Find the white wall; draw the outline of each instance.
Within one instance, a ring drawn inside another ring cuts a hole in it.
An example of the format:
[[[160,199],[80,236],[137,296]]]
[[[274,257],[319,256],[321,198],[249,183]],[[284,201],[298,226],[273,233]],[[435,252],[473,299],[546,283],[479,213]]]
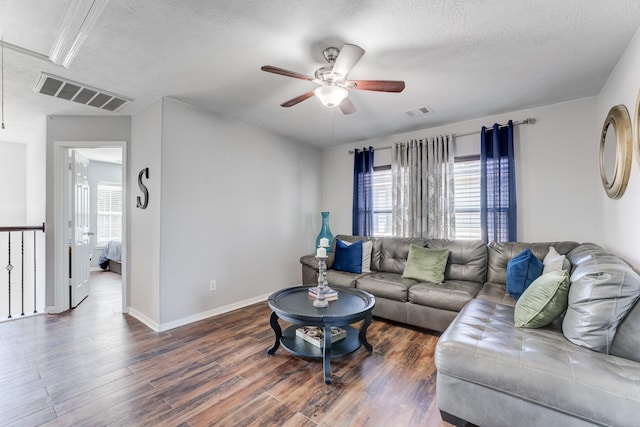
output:
[[[428,137],[444,133],[462,134],[479,131],[483,125],[489,126],[496,122],[505,123],[510,119],[516,121],[532,116],[538,121],[533,125],[521,125],[515,127],[515,139],[518,216],[518,241],[576,240],[581,241],[600,241],[599,174],[597,166],[597,131],[594,121],[596,106],[596,98],[585,98],[580,100],[476,119],[440,127],[432,128],[359,143],[340,146],[323,150],[323,178],[322,209],[331,211],[331,227],[334,234],[351,234],[352,184],[353,157],[348,150],[369,145],[380,148],[389,147],[395,142]],[[456,138],[456,155],[479,154],[480,134]],[[375,157],[390,159],[387,149],[376,150]]]
[[[155,329],[166,330],[238,306],[264,298],[275,290],[301,282],[300,256],[311,252],[320,223],[319,207],[321,150],[304,146],[280,136],[165,98],[133,117],[130,155],[132,199],[141,194],[136,184],[139,169],[149,167],[150,178],[144,181],[149,190],[149,207],[143,210],[134,207],[131,211],[130,290],[130,312]],[[217,282],[217,291],[209,291],[209,282],[214,278]]]
[[[158,101],[132,117],[132,139],[129,152],[129,191],[130,217],[128,233],[130,245],[129,268],[130,277],[129,296],[129,312],[152,327],[157,329],[160,322],[160,251],[161,239],[160,226],[161,194],[162,144],[162,101]],[[149,168],[149,179],[143,179],[143,184],[147,187],[149,194],[147,209],[136,208],[137,197],[144,197],[138,186],[138,174],[144,168]]]
[[[57,300],[54,285],[54,277],[57,270],[65,268],[61,265],[55,265],[54,258],[55,223],[54,208],[55,187],[54,166],[54,142],[118,141],[129,141],[131,137],[131,118],[127,116],[48,116],[46,124],[46,251],[48,255],[46,261],[46,305],[51,310],[60,309],[62,302]]]
[[[27,145],[22,143],[0,142],[0,196],[2,199],[0,206],[0,225],[5,226],[12,226],[35,225],[33,224],[26,224],[26,176],[26,167]]]
[[[27,143],[27,152],[26,156],[27,160],[26,173],[26,222],[30,225],[39,225],[44,222],[46,215],[46,126],[47,121],[45,116],[42,119],[31,123],[31,139]],[[44,260],[44,243],[45,239],[42,239],[43,246],[39,249],[39,253],[43,256],[37,258]],[[43,262],[42,267],[37,270],[44,274],[45,270]]]
[[[611,249],[636,267],[640,269],[640,254],[638,250],[640,239],[640,153],[636,144],[634,148],[632,167],[628,186],[622,198],[615,200],[609,199],[601,185],[597,189],[602,217],[602,239],[603,245]],[[596,132],[593,138],[592,150],[597,152],[599,148],[599,133],[610,108],[619,104],[625,105],[631,117],[635,145],[639,139],[637,135],[639,129],[633,122],[634,117],[640,113],[636,104],[639,96],[640,84],[640,30],[631,41],[597,98],[597,115],[595,120]],[[598,167],[597,163],[593,166]]]
[[[7,226],[17,226],[21,225],[34,226],[40,225],[45,221],[46,193],[45,184],[46,180],[45,117],[41,120],[30,122],[28,130],[22,129],[12,135],[11,130],[21,126],[14,123],[8,123],[6,129],[0,133],[0,138],[7,138],[0,141],[0,193],[4,199],[0,206],[0,224]],[[37,230],[35,234],[36,240],[35,253],[37,276],[35,282],[37,286],[36,305],[38,312],[44,312],[46,259],[45,252],[45,234]],[[29,268],[25,270],[25,301],[33,302],[32,290],[33,276],[33,269]],[[24,250],[25,260],[33,260],[34,254],[31,232],[26,234]],[[0,252],[0,265],[7,265],[7,250]],[[17,134],[26,135],[25,139],[18,141],[11,140]],[[17,245],[13,252],[14,256],[21,250]],[[13,283],[19,280],[14,269]],[[25,307],[25,312],[32,312],[33,307]],[[7,306],[3,302],[0,306],[3,310]],[[0,298],[6,298],[4,290]],[[19,292],[13,292],[14,296],[20,296]],[[19,307],[20,303],[13,306]]]

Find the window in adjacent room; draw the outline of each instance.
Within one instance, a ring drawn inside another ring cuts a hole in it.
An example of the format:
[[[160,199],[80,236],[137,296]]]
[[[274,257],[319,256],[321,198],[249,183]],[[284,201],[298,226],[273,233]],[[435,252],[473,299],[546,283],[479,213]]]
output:
[[[480,202],[480,160],[479,156],[468,156],[464,157],[456,157],[454,167],[456,239],[481,239]]]
[[[122,236],[122,187],[120,183],[99,182],[97,185],[97,232],[96,234],[98,246],[103,245],[112,240],[120,240]]]
[[[392,192],[391,165],[374,167],[373,188],[373,221],[374,225],[373,232],[374,236],[392,236]]]

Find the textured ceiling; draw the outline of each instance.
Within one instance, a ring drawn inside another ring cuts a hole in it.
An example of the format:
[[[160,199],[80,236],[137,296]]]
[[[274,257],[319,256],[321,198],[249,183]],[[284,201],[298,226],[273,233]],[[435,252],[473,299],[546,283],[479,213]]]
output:
[[[12,49],[4,49],[5,130],[0,130],[0,140],[19,142],[32,138],[33,123],[47,114],[108,114],[97,109],[32,93],[41,70],[135,99],[117,114],[134,114],[165,95],[221,115],[276,132],[305,144],[328,147],[494,114],[596,95],[640,25],[640,3],[636,0],[514,0],[510,1],[416,0],[394,1],[176,0],[133,1],[110,0],[69,70]],[[309,75],[325,64],[321,51],[328,46],[340,47],[345,43],[357,44],[367,51],[349,75],[350,79],[386,79],[406,81],[406,89],[401,94],[353,91],[349,95],[359,111],[346,117],[337,109],[333,114],[314,97],[288,109],[278,105],[317,86],[313,83],[262,72],[261,65],[273,65]],[[70,0],[0,0],[0,30],[6,42],[47,56],[58,33]],[[410,119],[404,111],[426,106],[433,112]]]

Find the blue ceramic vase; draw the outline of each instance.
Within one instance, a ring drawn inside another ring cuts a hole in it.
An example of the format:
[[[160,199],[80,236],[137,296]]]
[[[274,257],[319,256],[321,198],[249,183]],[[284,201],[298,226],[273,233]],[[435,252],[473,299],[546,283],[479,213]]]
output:
[[[328,238],[328,243],[327,252],[331,251],[332,244],[334,236],[331,232],[329,224],[329,212],[321,212],[322,218],[322,225],[319,233],[316,239],[316,243],[315,245],[317,249],[320,245],[320,239],[324,238]]]

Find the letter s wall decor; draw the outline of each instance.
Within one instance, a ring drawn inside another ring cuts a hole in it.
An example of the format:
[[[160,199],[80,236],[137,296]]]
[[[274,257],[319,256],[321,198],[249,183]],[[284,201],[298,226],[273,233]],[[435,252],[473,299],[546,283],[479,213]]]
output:
[[[138,185],[143,194],[144,201],[142,201],[141,197],[137,195],[137,207],[141,209],[146,209],[148,205],[149,195],[147,187],[142,183],[143,174],[146,179],[149,179],[149,168],[144,168],[139,172],[138,179]]]

